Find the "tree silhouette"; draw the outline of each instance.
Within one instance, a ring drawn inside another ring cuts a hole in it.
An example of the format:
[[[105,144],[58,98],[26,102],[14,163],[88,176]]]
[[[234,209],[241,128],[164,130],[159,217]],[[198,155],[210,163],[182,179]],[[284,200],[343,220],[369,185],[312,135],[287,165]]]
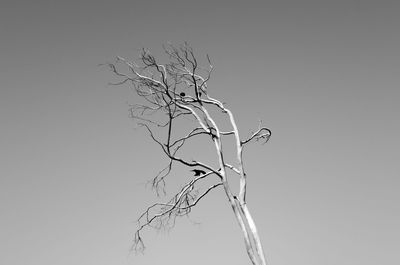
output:
[[[265,265],[266,263],[260,239],[253,219],[246,202],[247,177],[243,165],[243,148],[251,142],[261,140],[265,143],[269,140],[271,133],[269,129],[259,124],[258,128],[245,139],[241,139],[233,113],[223,102],[212,97],[207,85],[213,69],[209,56],[206,56],[207,68],[201,67],[191,47],[186,43],[179,46],[170,45],[164,46],[164,50],[169,59],[167,63],[161,64],[148,50],[143,49],[138,62],[132,62],[118,56],[114,62],[107,64],[110,69],[120,80],[113,85],[130,84],[144,103],[133,104],[130,110],[131,117],[146,130],[153,141],[157,144],[168,159],[168,164],[151,180],[151,184],[157,194],[164,193],[166,180],[177,163],[192,169],[195,177],[188,181],[168,200],[151,205],[138,217],[138,228],[134,237],[133,249],[137,251],[145,250],[141,231],[147,227],[159,229],[163,227],[173,226],[177,217],[188,215],[201,199],[218,187],[222,187],[227,199],[230,204],[244,236],[246,249],[252,264],[259,265]],[[216,167],[196,159],[181,156],[181,149],[189,143],[201,137],[208,138],[210,143],[214,145],[217,157]],[[236,151],[236,160],[233,165],[225,159],[222,141],[223,137],[233,137]],[[223,130],[214,117],[215,111],[227,118],[230,124],[230,130]],[[235,177],[239,179],[239,190],[237,194],[232,191],[230,179]],[[196,185],[205,180],[215,181],[211,185],[200,191]],[[193,126],[187,131],[177,125],[182,121]]]

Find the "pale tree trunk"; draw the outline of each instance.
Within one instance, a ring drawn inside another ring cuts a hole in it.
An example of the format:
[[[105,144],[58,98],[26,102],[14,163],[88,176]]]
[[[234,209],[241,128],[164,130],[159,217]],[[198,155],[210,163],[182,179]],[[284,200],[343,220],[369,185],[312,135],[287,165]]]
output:
[[[226,176],[226,172],[225,168],[227,165],[224,160],[223,156],[222,143],[220,139],[221,134],[217,125],[209,114],[207,110],[203,108],[203,110],[207,117],[213,125],[216,130],[217,137],[214,140],[220,163],[222,176],[223,176],[222,180],[225,191],[234,213],[244,236],[246,249],[249,257],[253,265],[267,265],[260,238],[255,223],[246,203],[247,177],[244,170],[242,155],[243,145],[245,143],[240,140],[239,132],[233,115],[231,111],[223,106],[223,104],[218,101],[213,99],[228,115],[233,129],[232,134],[233,132],[236,142],[236,147],[238,167],[236,171],[240,176],[239,197],[233,196]],[[255,133],[250,139],[254,137]]]
[[[244,217],[248,224],[248,226],[250,231],[249,232],[255,244],[254,248],[256,253],[259,260],[259,261],[260,262],[255,264],[266,265],[266,261],[261,242],[255,223],[248,209],[246,204],[241,207],[244,213]]]
[[[226,110],[229,116],[231,124],[233,128],[234,134],[236,141],[237,155],[237,159],[239,164],[240,178],[240,184],[239,197],[236,206],[240,209],[241,215],[247,225],[246,227],[246,231],[242,231],[245,237],[247,236],[251,239],[244,241],[247,243],[248,241],[252,242],[251,246],[252,252],[252,256],[255,256],[257,258],[250,257],[254,265],[267,265],[261,242],[255,223],[248,209],[246,202],[247,177],[244,171],[243,161],[242,157],[243,145],[245,143],[240,140],[239,132],[233,115],[230,110]],[[249,257],[251,255],[248,250]]]
[[[227,192],[227,195],[231,204],[233,211],[238,222],[244,237],[245,245],[247,253],[253,265],[265,265],[267,264],[263,250],[260,238],[254,221],[246,205],[240,205],[239,201],[235,197],[231,197],[230,192]]]

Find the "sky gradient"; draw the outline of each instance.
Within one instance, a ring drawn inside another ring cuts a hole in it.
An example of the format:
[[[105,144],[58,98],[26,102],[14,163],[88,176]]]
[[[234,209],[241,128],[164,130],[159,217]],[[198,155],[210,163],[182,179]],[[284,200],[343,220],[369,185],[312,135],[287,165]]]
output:
[[[146,206],[156,201],[156,196],[143,185],[167,162],[161,152],[128,117],[128,104],[136,101],[128,87],[107,86],[114,78],[107,69],[97,66],[120,56],[135,60],[142,47],[148,47],[155,56],[162,54],[162,44],[189,42],[199,57],[209,54],[216,70],[209,84],[209,93],[227,103],[235,114],[242,136],[257,127],[259,118],[272,130],[273,136],[267,145],[254,144],[245,151],[244,158],[249,179],[248,204],[257,224],[269,265],[356,265],[399,264],[400,230],[399,130],[400,98],[400,4],[395,1],[264,1],[237,4],[230,1],[82,1],[3,1],[0,10],[0,162],[0,265],[62,265],[239,264],[249,264],[241,233],[233,214],[221,190],[214,192],[194,210],[190,220],[182,218],[171,232],[146,231],[145,236],[147,248],[145,254],[135,256],[129,252],[136,226],[135,220]]]

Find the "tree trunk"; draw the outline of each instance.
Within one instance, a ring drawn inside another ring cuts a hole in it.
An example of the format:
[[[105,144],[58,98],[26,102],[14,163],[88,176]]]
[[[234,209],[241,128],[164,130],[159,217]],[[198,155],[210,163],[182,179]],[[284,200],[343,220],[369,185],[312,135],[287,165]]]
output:
[[[260,261],[259,265],[265,265],[267,264],[259,235],[257,230],[256,225],[250,213],[246,204],[244,204],[241,208],[244,214],[245,219],[248,225],[249,231],[253,240],[254,240],[254,248]]]
[[[254,221],[248,209],[246,204],[241,205],[237,199],[227,192],[227,195],[232,207],[233,211],[241,229],[244,237],[245,244],[248,255],[253,265],[267,265],[260,238]]]

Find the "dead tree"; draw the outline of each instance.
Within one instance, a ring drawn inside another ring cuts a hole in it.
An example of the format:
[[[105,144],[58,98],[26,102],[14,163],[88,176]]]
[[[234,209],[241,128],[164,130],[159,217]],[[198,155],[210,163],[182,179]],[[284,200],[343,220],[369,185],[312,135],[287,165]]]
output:
[[[172,171],[174,164],[179,163],[191,169],[195,172],[194,178],[188,181],[169,200],[151,205],[138,218],[138,228],[134,237],[134,250],[144,250],[144,245],[141,232],[147,227],[160,228],[175,222],[176,217],[188,215],[192,209],[210,192],[221,185],[230,204],[244,236],[246,250],[253,265],[265,265],[266,261],[254,220],[247,206],[246,199],[247,176],[244,170],[242,155],[244,147],[251,142],[260,140],[266,143],[271,135],[271,131],[260,123],[258,128],[246,138],[241,138],[233,115],[223,102],[212,97],[207,85],[214,67],[207,54],[207,68],[201,67],[191,47],[186,43],[180,46],[167,45],[163,48],[169,59],[167,63],[161,64],[148,50],[143,49],[138,62],[132,62],[120,57],[114,62],[107,64],[110,69],[120,80],[114,85],[130,84],[144,103],[132,105],[130,112],[133,119],[148,132],[152,140],[157,144],[168,159],[168,164],[151,181],[153,187],[158,193],[165,190],[165,181]],[[180,156],[180,150],[188,143],[200,137],[207,137],[215,147],[216,155],[218,159],[217,166],[213,166],[201,161]],[[236,151],[236,161],[232,164],[225,160],[222,142],[223,137],[233,137]],[[228,120],[231,128],[223,130],[211,113],[217,111]],[[195,185],[211,177],[215,180],[213,184],[201,191],[195,189]],[[187,131],[179,131],[177,124],[182,121],[188,122],[192,121],[193,127]],[[237,195],[233,191],[231,178],[238,178],[239,185]]]

